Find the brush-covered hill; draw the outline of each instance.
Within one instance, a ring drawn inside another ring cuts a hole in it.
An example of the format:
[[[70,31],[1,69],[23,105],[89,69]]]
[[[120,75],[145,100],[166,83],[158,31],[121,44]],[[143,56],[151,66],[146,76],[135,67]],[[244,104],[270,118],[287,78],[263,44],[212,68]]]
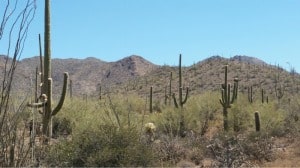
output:
[[[113,62],[106,62],[93,57],[89,57],[85,59],[52,59],[52,76],[54,85],[53,89],[55,94],[61,93],[63,78],[63,73],[68,72],[73,84],[73,93],[76,95],[82,95],[84,94],[91,95],[95,94],[95,92],[100,83],[104,86],[108,87],[125,83],[130,79],[145,75],[154,69],[158,67],[140,56],[133,55],[124,58],[120,60]],[[36,76],[36,67],[40,73],[40,57],[35,56],[37,57],[33,57],[20,60],[17,65],[16,72],[13,85],[14,90],[19,91],[33,92]],[[6,57],[2,55],[0,58],[0,72],[4,72],[4,65],[6,61]],[[40,84],[40,78],[38,75],[38,81]],[[7,61],[11,61],[10,57]]]
[[[169,90],[170,76],[172,71],[172,92],[178,93],[178,66],[160,66],[154,64],[140,56],[133,55],[114,62],[107,62],[91,57],[84,59],[52,59],[52,75],[54,83],[54,93],[57,94],[61,92],[63,77],[63,72],[69,72],[70,78],[72,80],[73,94],[78,96],[83,95],[87,95],[94,96],[98,95],[100,84],[103,95],[109,92],[130,93],[136,93],[143,96],[148,95],[150,86],[153,86],[154,96],[164,97],[166,88],[169,95]],[[232,84],[234,78],[239,78],[239,91],[246,93],[249,87],[252,86],[256,97],[259,97],[260,90],[264,89],[266,94],[271,97],[275,97],[275,84],[277,88],[282,87],[286,93],[298,93],[300,90],[300,79],[299,74],[287,71],[278,66],[268,64],[257,58],[246,56],[235,56],[231,58],[225,58],[218,56],[213,56],[200,61],[193,65],[187,67],[183,67],[183,83],[184,87],[189,87],[190,95],[202,93],[209,90],[219,90],[221,85],[224,81],[224,65],[228,65],[228,79]],[[36,70],[40,65],[40,57],[33,57],[24,59],[19,61],[17,66],[14,85],[14,89],[17,91],[33,92]],[[5,57],[0,55],[0,73],[4,70]]]
[[[239,92],[248,93],[248,88],[253,87],[253,97],[258,99],[261,95],[261,89],[264,89],[265,95],[271,98],[275,98],[275,94],[276,89],[282,88],[286,95],[291,95],[300,92],[300,77],[298,73],[294,72],[289,72],[277,65],[270,65],[259,59],[254,57],[244,56],[235,56],[231,58],[225,58],[218,56],[213,56],[187,67],[183,67],[183,87],[189,87],[190,93],[191,95],[198,94],[208,91],[219,91],[223,82],[224,84],[224,66],[228,64],[228,79],[229,83],[233,84],[234,77],[239,79]],[[160,66],[152,71],[152,72],[136,79],[132,79],[128,82],[126,87],[128,92],[137,92],[145,95],[149,95],[149,89],[152,85],[154,94],[155,95],[162,98],[162,102],[166,91],[169,96],[169,90],[170,74],[172,71],[172,92],[178,94],[178,67],[166,66]]]

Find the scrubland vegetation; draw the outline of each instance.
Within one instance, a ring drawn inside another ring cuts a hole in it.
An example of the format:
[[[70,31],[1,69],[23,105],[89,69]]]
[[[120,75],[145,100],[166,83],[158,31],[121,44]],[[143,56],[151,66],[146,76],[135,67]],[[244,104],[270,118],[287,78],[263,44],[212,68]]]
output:
[[[175,108],[174,105],[160,105],[161,112],[149,113],[148,103],[145,98],[135,95],[116,95],[104,96],[101,100],[89,98],[87,100],[80,98],[67,99],[62,110],[54,119],[54,134],[57,138],[52,140],[51,145],[39,146],[36,150],[36,156],[43,166],[144,166],[193,166],[197,165],[210,166],[258,166],[266,162],[271,162],[278,158],[280,151],[276,140],[284,138],[291,142],[298,139],[300,125],[298,119],[300,104],[299,97],[294,97],[290,101],[283,99],[279,106],[277,99],[262,104],[259,100],[249,103],[247,95],[240,94],[237,101],[229,110],[229,129],[226,133],[223,128],[223,122],[222,107],[219,102],[220,92],[207,92],[200,95],[191,96],[182,109]],[[256,131],[254,112],[259,111],[260,125],[260,131]],[[180,128],[181,114],[183,114],[185,123],[184,136],[180,136]],[[157,127],[150,132],[145,129],[145,123],[152,123]]]
[[[60,100],[53,98],[52,87],[51,57],[50,36],[50,0],[45,0],[45,41],[44,56],[40,55],[40,64],[36,70],[36,76],[35,89],[23,91],[13,90],[22,84],[15,81],[17,65],[30,23],[35,13],[35,1],[28,0],[26,5],[20,13],[8,13],[11,1],[7,1],[0,30],[0,41],[5,33],[4,29],[8,20],[14,14],[18,16],[8,30],[20,35],[14,39],[9,35],[8,40],[9,46],[7,55],[1,57],[2,61],[0,66],[2,74],[0,92],[0,167],[7,167],[158,167],[190,167],[194,166],[215,167],[293,166],[299,166],[299,139],[300,120],[299,74],[294,71],[288,72],[279,67],[271,66],[254,59],[247,62],[245,57],[237,57],[226,61],[220,57],[213,57],[191,67],[185,68],[181,66],[181,54],[178,67],[162,66],[138,78],[134,78],[118,85],[107,85],[98,90],[101,96],[92,96],[82,93],[72,96],[72,88],[67,89],[69,78],[68,72],[64,76],[64,82],[60,96]],[[224,65],[228,66],[233,73],[229,73],[227,82],[227,67],[224,76]],[[234,81],[234,86],[229,85],[230,81]],[[15,25],[19,25],[21,29],[15,29]],[[110,76],[110,71],[102,81]],[[207,72],[208,76],[203,76],[202,72]],[[130,67],[122,64],[122,68]],[[31,80],[30,88],[34,87]],[[215,66],[216,61],[221,66]],[[294,161],[286,162],[290,159]],[[277,165],[269,164],[273,162]]]

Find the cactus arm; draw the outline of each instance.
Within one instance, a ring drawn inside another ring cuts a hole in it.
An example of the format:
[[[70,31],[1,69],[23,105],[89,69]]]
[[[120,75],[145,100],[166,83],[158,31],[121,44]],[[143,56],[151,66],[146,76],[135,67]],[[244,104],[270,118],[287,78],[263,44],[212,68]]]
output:
[[[237,95],[238,92],[238,80],[236,77],[234,80],[233,96],[231,102],[232,105],[237,98],[238,93]]]
[[[41,40],[41,36],[39,33],[39,48],[40,58],[40,62],[41,76],[41,83],[45,82],[44,81],[43,76],[44,78],[44,70],[43,65],[42,50]]]
[[[176,100],[175,94],[174,92],[172,96],[173,98],[175,107],[178,108],[178,104]]]
[[[226,98],[227,107],[229,107],[231,102],[230,103],[231,96],[230,92],[231,94],[231,86],[229,83],[228,86],[227,91],[228,89],[227,94],[227,100]]]
[[[225,104],[225,100],[224,93],[224,89],[222,89],[221,91],[222,97],[221,95],[221,99],[219,99],[220,103],[224,108]]]
[[[65,99],[67,88],[67,84],[68,78],[69,76],[67,72],[65,72],[64,75],[64,80],[62,94],[60,100],[58,104],[52,112],[52,116],[56,115],[60,110],[62,107]]]
[[[189,88],[187,86],[186,90],[186,94],[184,99],[182,103],[183,104],[185,104],[187,100],[189,92]]]
[[[46,104],[46,102],[41,102],[37,103],[30,103],[32,104],[28,103],[27,105],[28,107],[39,108],[44,107]]]

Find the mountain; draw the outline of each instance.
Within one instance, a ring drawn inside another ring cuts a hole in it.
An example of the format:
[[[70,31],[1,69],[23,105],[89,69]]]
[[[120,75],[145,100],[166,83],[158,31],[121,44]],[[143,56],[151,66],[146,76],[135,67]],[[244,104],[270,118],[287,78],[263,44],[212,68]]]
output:
[[[133,55],[124,58],[115,62],[106,62],[93,57],[89,57],[85,59],[52,59],[52,71],[53,85],[54,94],[57,94],[61,92],[63,79],[63,73],[68,72],[73,84],[72,88],[74,93],[78,95],[86,94],[93,95],[101,82],[102,86],[110,87],[114,85],[119,85],[131,79],[137,77],[142,76],[147,73],[158,67],[157,65],[153,64],[140,56]],[[19,61],[17,66],[15,78],[14,87],[17,90],[26,90],[29,92],[34,86],[34,82],[31,80],[35,80],[36,68],[40,69],[40,57],[36,56],[37,57],[26,58]],[[4,70],[5,56],[0,56],[0,72]]]
[[[178,93],[178,66],[160,66],[154,64],[140,56],[133,55],[114,62],[107,62],[91,57],[84,59],[52,59],[52,74],[54,95],[58,96],[62,88],[63,76],[63,72],[69,72],[70,78],[73,84],[72,86],[73,94],[77,96],[84,95],[98,95],[100,84],[102,88],[102,93],[115,92],[130,94],[131,93],[136,93],[143,96],[148,95],[150,86],[153,86],[154,96],[160,97],[164,97],[165,89],[169,82],[171,71],[172,73],[172,92]],[[291,93],[297,93],[300,89],[300,81],[299,74],[288,72],[277,66],[270,65],[259,59],[254,57],[244,56],[235,56],[231,58],[225,58],[218,56],[213,56],[187,67],[183,67],[183,83],[184,87],[189,86],[191,95],[200,93],[211,90],[220,90],[220,86],[224,81],[224,65],[228,65],[228,79],[231,84],[234,78],[239,78],[239,90],[247,94],[247,88],[253,85],[256,96],[259,97],[260,89],[264,89],[266,93],[275,96],[275,83],[277,83],[277,87],[282,86],[287,91]],[[33,57],[18,61],[13,88],[17,91],[24,91],[29,94],[33,94],[34,83],[35,79],[36,69],[39,65],[40,61],[40,57]],[[0,72],[3,73],[5,60],[5,56],[0,56]]]

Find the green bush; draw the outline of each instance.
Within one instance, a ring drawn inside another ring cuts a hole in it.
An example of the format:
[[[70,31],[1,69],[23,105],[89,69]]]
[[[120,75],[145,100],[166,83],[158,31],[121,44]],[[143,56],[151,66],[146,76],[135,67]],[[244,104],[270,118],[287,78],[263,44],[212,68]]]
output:
[[[72,129],[70,120],[66,118],[64,118],[54,117],[53,120],[53,137],[66,136],[71,134],[72,133]]]
[[[120,128],[110,124],[105,125],[99,125],[97,129],[87,129],[73,137],[72,141],[65,141],[51,147],[47,160],[53,166],[95,167],[109,167],[132,166],[155,166],[155,156],[150,146],[143,144],[139,141],[139,135],[135,128]]]

